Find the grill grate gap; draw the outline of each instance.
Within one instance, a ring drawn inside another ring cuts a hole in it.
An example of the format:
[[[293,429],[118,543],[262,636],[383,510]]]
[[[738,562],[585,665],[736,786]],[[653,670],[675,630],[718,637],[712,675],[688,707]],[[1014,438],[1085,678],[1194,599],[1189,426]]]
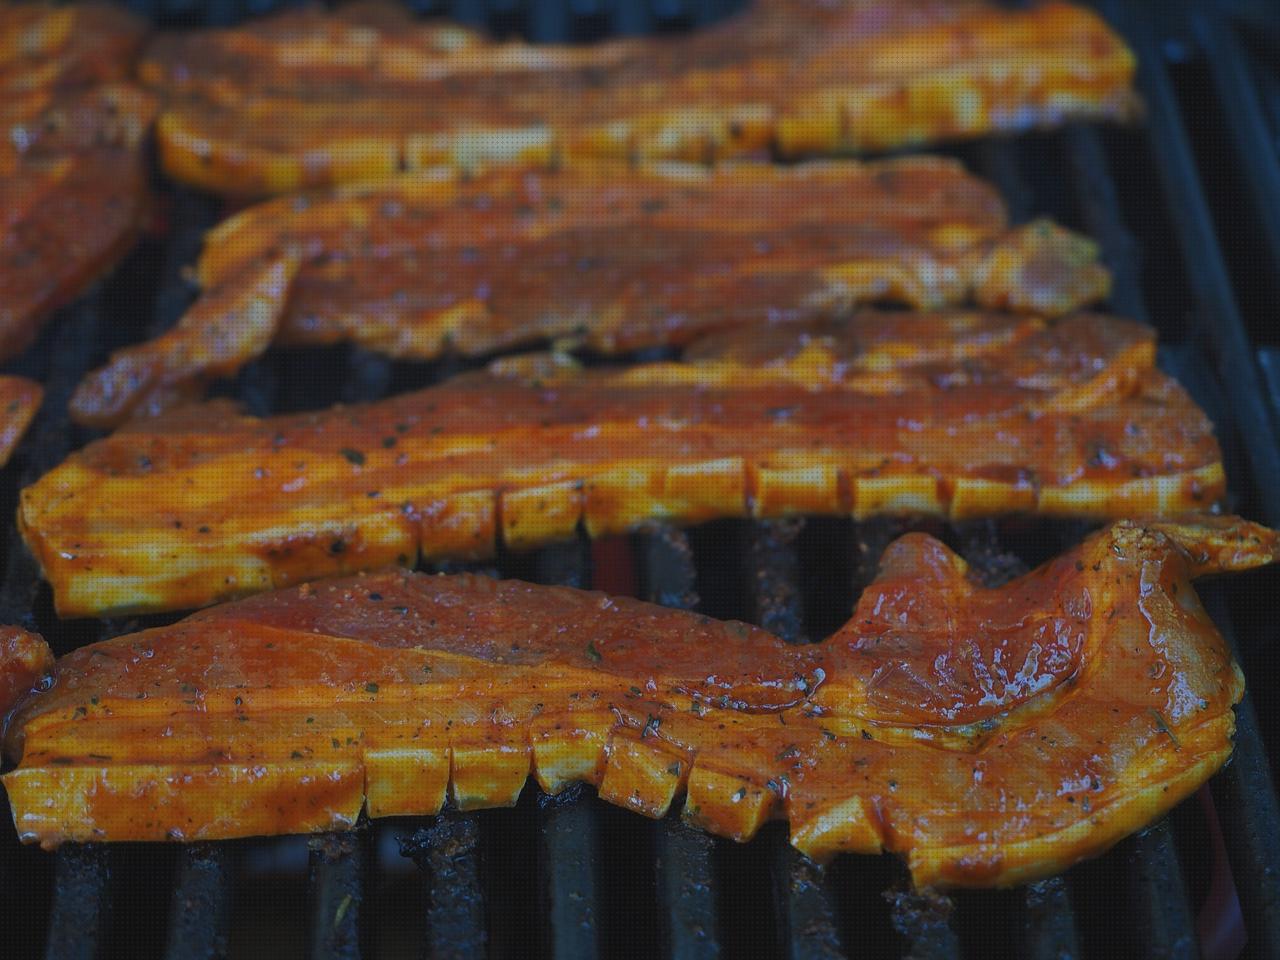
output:
[[[228,956],[256,960],[276,960],[283,956],[302,956],[309,941],[308,882],[309,851],[307,838],[292,836],[235,841],[225,845],[233,855],[231,870],[233,880],[231,891]]]
[[[485,918],[488,931],[488,955],[492,960],[538,958],[546,941],[543,931],[545,916],[540,908],[538,864],[539,852],[537,787],[527,783],[516,808],[482,810],[474,815],[480,826],[480,842],[479,849]]]
[[[138,892],[157,880],[163,888],[171,888],[177,873],[178,849],[174,847],[155,850],[140,844],[103,845],[106,861],[104,895],[106,900],[99,929],[101,944],[99,954],[108,957],[158,957],[164,952],[171,901],[166,897],[137,896]]]

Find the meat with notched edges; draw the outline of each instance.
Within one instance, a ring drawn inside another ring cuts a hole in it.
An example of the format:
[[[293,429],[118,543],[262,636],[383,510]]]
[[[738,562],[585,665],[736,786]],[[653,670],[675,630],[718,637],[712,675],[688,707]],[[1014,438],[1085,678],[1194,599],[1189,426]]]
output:
[[[462,809],[514,805],[531,774],[549,794],[585,780],[606,800],[647,816],[663,816],[683,793],[685,819],[716,834],[746,841],[771,817],[788,820],[792,845],[819,861],[843,852],[900,854],[920,887],[1007,886],[1055,874],[1152,822],[1207,780],[1229,757],[1242,676],[1189,582],[1193,576],[1269,564],[1278,554],[1275,534],[1234,517],[1180,522],[1121,521],[1030,574],[994,590],[978,585],[961,559],[928,535],[910,534],[890,546],[848,624],[820,644],[791,646],[760,629],[601,594],[508,581],[392,572],[308,585],[219,607],[172,625],[93,644],[60,659],[38,691],[17,700],[5,744],[18,767],[3,777],[19,836],[51,848],[65,841],[200,840],[349,828],[363,809],[372,817],[435,814],[448,799]]]
[[[196,272],[205,293],[174,331],[151,343],[124,348],[88,378],[71,404],[76,420],[97,426],[116,425],[137,409],[152,411],[180,383],[194,389],[213,374],[226,375],[261,352],[272,338],[292,345],[351,341],[392,356],[429,360],[447,351],[476,356],[564,339],[607,354],[681,343],[720,327],[797,321],[845,312],[858,301],[897,301],[924,309],[974,301],[984,306],[1055,315],[1106,297],[1110,279],[1091,241],[1043,221],[1012,229],[995,189],[948,160],[921,158],[874,163],[826,162],[787,168],[745,164],[715,170],[669,165],[657,170],[581,169],[549,174],[505,171],[470,180],[446,169],[272,201],[245,210],[209,232]],[[239,311],[257,276],[281,270],[283,259],[298,261],[292,285],[280,285],[248,335]]]
[[[74,7],[0,6],[0,213],[0,358],[15,354],[31,343],[48,314],[76,297],[130,248],[148,207],[148,170],[143,143],[159,107],[152,95],[124,81],[145,32],[140,21],[111,8],[89,4]]]
[[[500,540],[513,550],[573,536],[581,522],[592,536],[621,531],[652,517],[687,523],[735,515],[924,513],[959,518],[1018,512],[1115,518],[1209,507],[1223,492],[1222,458],[1208,420],[1176,382],[1154,368],[1154,338],[1148,327],[1084,314],[1053,324],[1008,315],[875,313],[868,310],[825,332],[802,325],[775,331],[769,352],[751,351],[754,334],[725,335],[695,360],[583,371],[569,364],[499,361],[494,368],[376,403],[265,419],[237,415],[225,406],[200,407],[132,425],[73,454],[21,494],[19,526],[53,588],[62,615],[186,608],[327,574],[431,557],[489,555]]]
[[[495,163],[561,165],[586,159],[714,161],[772,151],[789,156],[880,150],[1052,124],[1071,118],[1127,118],[1135,107],[1133,54],[1095,13],[1067,3],[1048,3],[1017,11],[967,0],[757,0],[746,12],[688,36],[616,40],[584,47],[491,43],[449,24],[415,22],[407,12],[374,4],[336,15],[295,11],[239,28],[167,35],[153,43],[139,70],[146,83],[177,96],[158,124],[158,140],[165,169],[180,181],[231,195],[264,195],[445,164],[471,169]]]

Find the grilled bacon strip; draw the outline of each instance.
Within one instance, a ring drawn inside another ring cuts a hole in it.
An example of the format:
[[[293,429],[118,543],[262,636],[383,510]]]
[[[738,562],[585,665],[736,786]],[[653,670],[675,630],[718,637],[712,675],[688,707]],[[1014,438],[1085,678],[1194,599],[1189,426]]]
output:
[[[256,420],[216,406],[140,422],[79,451],[22,493],[18,521],[64,615],[191,607],[320,575],[443,556],[484,556],[501,540],[517,550],[573,535],[580,521],[594,537],[655,517],[690,523],[717,517],[806,513],[854,515],[921,512],[960,518],[1014,512],[1105,517],[1207,508],[1223,491],[1221,456],[1208,421],[1177,383],[1154,368],[1154,339],[1146,326],[1097,316],[1075,316],[1054,325],[1005,315],[863,313],[829,331],[805,324],[776,332],[768,352],[752,351],[753,334],[724,335],[695,361],[589,371],[522,360],[374,404]]]
[[[284,343],[309,344],[351,340],[390,356],[430,359],[449,351],[475,356],[566,338],[602,354],[681,344],[718,327],[785,322],[844,312],[859,301],[892,300],[927,309],[974,300],[983,306],[1058,315],[1107,295],[1110,279],[1091,242],[1043,220],[1011,230],[996,191],[951,161],[926,158],[873,163],[815,163],[786,168],[749,164],[717,170],[670,166],[638,173],[612,168],[548,174],[501,172],[471,180],[446,170],[268,202],[245,210],[210,232],[196,272],[205,293],[172,334],[124,350],[86,380],[71,407],[76,420],[96,426],[117,425],[135,409],[155,409],[158,381],[191,392],[214,374],[226,375],[261,352],[277,328]],[[298,261],[296,278],[273,299],[276,315],[228,345],[228,301],[239,303],[261,272],[277,270],[284,258]],[[134,375],[144,365],[153,376]]]
[[[446,164],[471,169],[492,164],[565,164],[587,159],[712,161],[773,151],[786,156],[885,149],[1057,123],[1069,117],[1127,117],[1135,108],[1133,55],[1097,15],[1067,3],[1048,3],[1018,12],[968,0],[863,0],[827,4],[804,0],[758,0],[747,12],[691,36],[621,40],[585,47],[494,44],[450,25],[415,23],[406,13],[371,5],[332,19],[314,11],[282,14],[258,25],[161,37],[145,55],[139,75],[156,88],[179,93],[159,123],[158,138],[165,169],[178,180],[229,195],[265,195]]]
[[[683,793],[685,818],[716,834],[746,841],[771,816],[789,820],[792,844],[819,861],[842,852],[901,854],[919,887],[1007,886],[1057,873],[1151,822],[1206,781],[1228,758],[1243,678],[1189,583],[1192,576],[1271,563],[1279,550],[1275,534],[1236,518],[1172,523],[1121,521],[1032,573],[995,590],[979,586],[961,559],[928,535],[911,534],[892,545],[847,625],[819,645],[790,646],[757,628],[594,593],[508,581],[391,572],[289,589],[216,608],[178,623],[91,645],[60,659],[40,691],[21,699],[8,724],[7,751],[20,765],[3,778],[20,837],[52,848],[65,841],[196,840],[350,828],[363,808],[372,816],[435,814],[448,799],[462,809],[514,805],[530,774],[549,793],[586,780],[607,800],[650,817],[663,817]]]
[[[50,312],[75,298],[131,246],[147,207],[147,162],[141,146],[159,108],[153,96],[124,81],[145,33],[140,21],[114,8],[89,4],[70,7],[0,6],[0,305],[0,360],[21,351],[32,341]]]
[[[145,23],[122,8],[102,3],[87,2],[64,6],[20,3],[0,5],[0,91],[6,95],[0,113],[7,117],[16,109],[30,104],[28,98],[47,91],[126,80],[133,74],[133,61],[145,40]]]

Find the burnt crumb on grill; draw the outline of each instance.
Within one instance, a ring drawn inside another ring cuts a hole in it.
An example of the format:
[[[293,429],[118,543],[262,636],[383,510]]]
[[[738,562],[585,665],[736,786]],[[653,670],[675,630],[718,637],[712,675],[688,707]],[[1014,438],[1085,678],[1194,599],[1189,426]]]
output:
[[[410,859],[421,869],[435,871],[441,865],[448,867],[475,855],[479,844],[479,830],[475,817],[453,813],[441,814],[431,826],[417,829],[408,837],[400,836],[396,838],[400,856]],[[435,882],[447,882],[447,877],[436,874]]]
[[[916,892],[911,890],[905,879],[900,887],[886,891],[882,895],[890,905],[892,926],[913,946],[912,956],[946,956],[956,952],[949,947],[954,943],[954,935],[949,924],[956,905],[950,897],[933,891]]]
[[[355,854],[359,845],[359,834],[354,831],[324,833],[308,839],[308,849],[315,852],[326,860],[335,861]],[[367,824],[362,815],[362,826]]]

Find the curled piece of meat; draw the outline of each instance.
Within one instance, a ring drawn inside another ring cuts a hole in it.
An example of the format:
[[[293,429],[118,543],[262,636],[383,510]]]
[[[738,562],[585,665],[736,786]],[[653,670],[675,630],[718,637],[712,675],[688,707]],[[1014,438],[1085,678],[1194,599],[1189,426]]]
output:
[[[98,427],[116,426],[132,416],[157,414],[181,402],[198,399],[208,380],[231,374],[265,350],[275,336],[287,296],[297,270],[297,261],[287,255],[241,269],[234,279],[198,300],[174,328],[152,341],[114,352],[106,366],[87,375],[70,400],[71,415],[79,423]]]

